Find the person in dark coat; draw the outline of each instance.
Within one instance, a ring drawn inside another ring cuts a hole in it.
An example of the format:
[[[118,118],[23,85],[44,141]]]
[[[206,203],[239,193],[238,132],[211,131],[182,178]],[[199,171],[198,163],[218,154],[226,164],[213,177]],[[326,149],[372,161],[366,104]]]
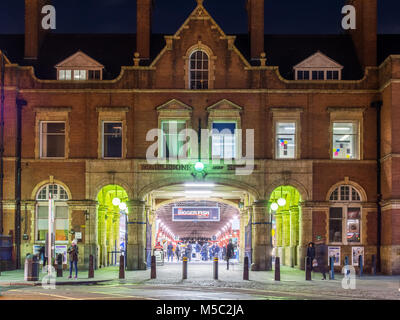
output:
[[[43,258],[43,267],[47,266],[46,265],[47,259],[45,252],[46,251],[44,246],[41,246],[39,250],[39,256],[42,260]]]
[[[177,261],[179,262],[180,258],[180,251],[181,251],[179,243],[176,245],[175,253],[177,257]]]
[[[167,247],[167,251],[168,261],[169,262],[171,258],[172,263],[173,261],[173,246],[171,242],[170,242]]]
[[[321,280],[326,280],[326,275],[328,268],[328,248],[325,243],[324,241],[321,241],[317,243],[316,250],[316,258],[318,263],[318,267],[319,271],[322,273],[323,279]]]
[[[72,243],[71,247],[69,247],[68,252],[69,256],[70,268],[70,274],[69,278],[72,278],[72,274],[73,266],[75,267],[75,279],[77,279],[78,271],[77,262],[78,264],[78,256],[79,252],[77,244],[75,240]]]
[[[188,259],[189,263],[191,261],[192,257],[192,243],[191,245],[188,241],[186,249],[186,255]]]
[[[310,264],[310,269],[312,272],[313,268],[313,261],[315,257],[315,247],[313,242],[311,242],[308,244],[307,253],[307,260]]]
[[[226,252],[227,266],[227,270],[229,270],[229,259],[231,259],[233,257],[234,253],[234,247],[232,243],[232,239],[230,239],[228,244],[226,248]]]

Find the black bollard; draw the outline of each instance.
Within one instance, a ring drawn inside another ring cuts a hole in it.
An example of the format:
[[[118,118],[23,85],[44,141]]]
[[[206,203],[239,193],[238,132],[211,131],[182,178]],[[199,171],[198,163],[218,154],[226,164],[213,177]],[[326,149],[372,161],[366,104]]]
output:
[[[280,259],[281,258],[277,257],[275,259],[275,281],[280,281]]]
[[[125,279],[125,260],[123,255],[120,256],[119,273],[119,279]]]
[[[58,256],[57,254],[57,277],[63,277],[63,268],[62,270],[63,257],[60,253]]]
[[[374,255],[372,255],[372,264],[371,273],[374,275],[376,275],[376,256]]]
[[[89,258],[89,267],[88,278],[94,278],[94,259],[93,255],[90,255]]]
[[[305,280],[307,281],[311,281],[311,264],[312,262],[310,257],[306,257],[305,260]]]
[[[183,259],[183,265],[182,278],[183,280],[187,279],[187,269],[188,259],[189,258],[185,257]]]
[[[151,258],[151,279],[156,279],[156,257],[153,255]]]
[[[363,273],[363,259],[362,255],[359,255],[359,276],[362,277]]]
[[[329,259],[330,263],[330,279],[333,280],[334,280],[334,257],[330,257]]]
[[[246,257],[244,257],[244,263],[243,276],[243,280],[249,280],[249,259],[246,255]]]
[[[214,280],[218,280],[218,257],[214,257],[213,270],[213,276]]]

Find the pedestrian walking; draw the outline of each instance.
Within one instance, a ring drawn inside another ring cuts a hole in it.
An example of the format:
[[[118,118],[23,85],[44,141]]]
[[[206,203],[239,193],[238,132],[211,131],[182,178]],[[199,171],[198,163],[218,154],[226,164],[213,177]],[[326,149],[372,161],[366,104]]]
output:
[[[313,262],[315,258],[315,247],[313,242],[311,242],[308,244],[307,253],[307,263],[311,264],[310,265],[310,269],[312,272],[313,268]]]
[[[70,266],[70,274],[69,278],[72,278],[72,275],[73,267],[75,267],[75,279],[77,279],[78,273],[78,266],[77,268],[78,258],[79,252],[76,240],[74,240],[68,250]]]
[[[328,249],[324,241],[320,240],[317,244],[315,251],[316,251],[316,259],[318,264],[318,268],[321,273],[323,277],[322,281],[323,280],[326,280],[326,275],[328,268]]]
[[[43,267],[47,266],[46,265],[47,259],[45,252],[45,247],[43,246],[41,246],[39,250],[39,256],[41,260],[42,258],[43,262]]]
[[[172,263],[173,261],[173,246],[171,242],[170,242],[167,247],[168,262],[169,262],[171,258]]]
[[[177,259],[178,263],[180,259],[180,255],[181,251],[179,243],[176,245],[175,252]]]
[[[226,254],[227,266],[227,270],[229,270],[229,259],[231,259],[233,257],[234,253],[234,248],[232,243],[232,239],[230,239],[228,244],[226,248]]]

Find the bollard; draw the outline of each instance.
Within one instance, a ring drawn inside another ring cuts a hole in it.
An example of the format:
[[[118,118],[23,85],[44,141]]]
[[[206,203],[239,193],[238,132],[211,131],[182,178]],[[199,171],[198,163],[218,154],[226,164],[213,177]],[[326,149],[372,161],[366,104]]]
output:
[[[93,255],[90,255],[89,258],[89,267],[88,278],[94,278],[94,259]]]
[[[213,269],[213,276],[214,280],[218,280],[218,258],[216,257],[214,258]]]
[[[150,279],[157,279],[157,267],[156,256],[151,256],[151,266]]]
[[[62,270],[63,266],[62,264],[63,262],[63,257],[60,253],[58,256],[57,254],[57,277],[63,277],[63,268]]]
[[[275,281],[280,281],[280,259],[281,258],[277,257],[275,259]]]
[[[310,257],[306,257],[305,260],[305,279],[306,281],[310,281],[312,280],[311,277],[311,264],[312,262]]]
[[[345,256],[345,265],[347,272],[346,270],[346,275],[350,274],[350,269],[346,266],[350,265],[348,263],[348,256]]]
[[[362,255],[359,255],[359,276],[362,277],[363,271],[363,259]]]
[[[244,257],[244,263],[243,276],[243,280],[249,280],[249,259],[246,255],[246,257]]]
[[[183,264],[182,278],[183,280],[187,279],[187,270],[188,258],[186,257],[183,258],[183,262],[182,266]]]
[[[120,256],[119,273],[119,279],[125,279],[125,260],[123,255]]]
[[[374,255],[372,255],[372,267],[371,271],[373,275],[376,275],[376,256]]]
[[[334,257],[330,257],[330,279],[333,280],[334,280]]]

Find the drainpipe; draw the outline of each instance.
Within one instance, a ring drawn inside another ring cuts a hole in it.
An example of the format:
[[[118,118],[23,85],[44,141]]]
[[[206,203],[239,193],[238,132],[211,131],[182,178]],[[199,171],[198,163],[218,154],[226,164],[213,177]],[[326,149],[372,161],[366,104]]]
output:
[[[376,115],[377,137],[377,156],[376,154],[377,162],[377,261],[377,272],[381,272],[381,231],[382,233],[381,226],[381,216],[382,218],[381,209],[382,194],[381,185],[381,113],[382,101],[376,101],[371,103],[371,107],[376,109]]]
[[[4,176],[4,164],[3,160],[4,154],[4,109],[5,94],[4,91],[5,83],[4,85],[5,77],[5,58],[3,52],[1,52],[1,96],[0,101],[1,99],[0,124],[0,162],[0,235],[4,234],[3,233],[3,219],[4,215],[3,210]]]
[[[25,100],[17,98],[16,101],[17,114],[16,139],[16,154],[15,177],[15,199],[16,203],[15,218],[15,234],[16,256],[16,268],[17,270],[21,268],[21,205],[21,164],[22,130],[22,108],[28,104]]]

